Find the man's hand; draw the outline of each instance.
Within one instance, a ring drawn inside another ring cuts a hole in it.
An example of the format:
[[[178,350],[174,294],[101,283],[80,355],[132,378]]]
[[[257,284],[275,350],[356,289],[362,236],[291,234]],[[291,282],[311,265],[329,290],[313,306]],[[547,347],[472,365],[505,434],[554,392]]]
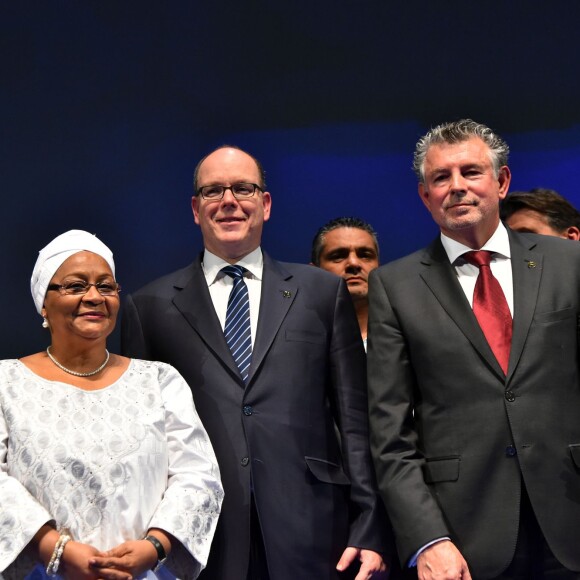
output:
[[[344,551],[336,567],[337,570],[342,571],[346,570],[357,558],[361,563],[359,572],[354,580],[368,580],[372,578],[377,580],[381,579],[386,580],[388,577],[387,567],[380,554],[370,550],[361,549],[353,547],[347,547]]]
[[[448,540],[443,540],[430,546],[419,555],[417,560],[418,580],[472,580],[466,561],[452,542]]]
[[[108,551],[91,558],[90,563],[92,569],[102,577],[106,577],[105,572],[117,571],[119,574],[124,573],[118,578],[131,578],[140,574],[145,571],[153,568],[157,562],[157,552],[151,543],[146,540],[132,540],[123,543]]]

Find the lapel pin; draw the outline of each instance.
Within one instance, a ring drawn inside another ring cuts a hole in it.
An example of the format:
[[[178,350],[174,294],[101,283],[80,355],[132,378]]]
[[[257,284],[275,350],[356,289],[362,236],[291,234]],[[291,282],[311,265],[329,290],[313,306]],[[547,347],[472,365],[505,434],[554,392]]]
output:
[[[532,261],[528,261],[528,268],[535,268],[536,266],[536,262]]]
[[[291,296],[291,292],[287,290],[282,291],[283,298],[290,298]]]

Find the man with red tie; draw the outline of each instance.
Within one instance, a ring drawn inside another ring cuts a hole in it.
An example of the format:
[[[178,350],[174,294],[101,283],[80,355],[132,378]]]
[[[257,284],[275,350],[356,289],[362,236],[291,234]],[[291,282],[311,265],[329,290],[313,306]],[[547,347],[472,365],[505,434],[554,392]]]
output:
[[[395,530],[401,562],[417,566],[419,579],[483,579],[580,578],[580,394],[578,370],[578,323],[580,312],[580,247],[572,242],[552,237],[511,232],[499,220],[499,202],[506,196],[510,182],[507,144],[488,127],[467,119],[435,127],[417,142],[414,159],[420,196],[441,232],[429,247],[374,271],[370,277],[369,343],[368,350],[371,441],[379,488]]]

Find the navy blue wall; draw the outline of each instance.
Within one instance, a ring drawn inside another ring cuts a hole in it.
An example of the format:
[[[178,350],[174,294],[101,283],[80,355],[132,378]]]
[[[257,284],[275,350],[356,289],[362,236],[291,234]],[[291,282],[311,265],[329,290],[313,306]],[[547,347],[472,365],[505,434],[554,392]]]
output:
[[[0,103],[2,114],[0,178],[3,212],[0,245],[4,263],[3,308],[0,358],[19,356],[44,348],[48,342],[29,294],[28,281],[39,248],[66,229],[81,228],[97,233],[115,252],[119,279],[129,292],[152,278],[190,262],[202,245],[190,212],[191,175],[198,158],[222,143],[235,143],[263,160],[273,201],[273,215],[265,230],[264,247],[278,259],[308,262],[311,238],[320,224],[339,215],[359,215],[378,229],[383,262],[398,257],[427,243],[437,232],[416,194],[416,183],[410,167],[415,139],[437,122],[468,116],[487,123],[506,138],[512,149],[513,189],[551,186],[580,206],[578,159],[580,152],[580,52],[577,34],[580,11],[576,2],[493,2],[475,6],[463,1],[390,3],[386,2],[165,2],[98,1],[7,3],[0,10]]]

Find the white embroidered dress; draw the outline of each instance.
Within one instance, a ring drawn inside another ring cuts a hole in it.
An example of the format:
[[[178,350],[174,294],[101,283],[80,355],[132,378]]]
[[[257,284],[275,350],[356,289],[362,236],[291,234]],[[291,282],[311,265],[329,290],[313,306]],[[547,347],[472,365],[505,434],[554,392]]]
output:
[[[158,527],[168,532],[180,541],[184,549],[174,549],[166,565],[155,576],[151,571],[140,577],[195,579],[206,563],[223,496],[216,459],[208,437],[195,410],[190,389],[177,371],[165,363],[132,360],[127,370],[113,385],[94,391],[86,391],[64,383],[44,380],[17,360],[0,360],[0,569],[0,578],[23,580],[35,564],[24,549],[42,525],[52,520],[76,540],[106,551],[127,540],[141,539],[150,527]],[[45,578],[44,571],[38,565],[31,578]]]

